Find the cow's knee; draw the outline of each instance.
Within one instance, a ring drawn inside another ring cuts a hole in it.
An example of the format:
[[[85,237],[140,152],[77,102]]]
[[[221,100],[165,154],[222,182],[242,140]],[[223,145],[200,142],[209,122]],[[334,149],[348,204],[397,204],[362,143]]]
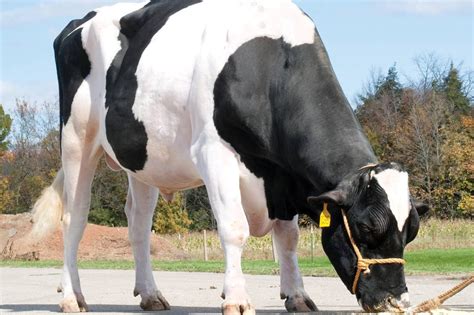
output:
[[[230,223],[224,222],[226,223],[221,224],[219,234],[220,234],[221,242],[226,246],[235,246],[241,248],[244,246],[250,234],[249,230],[249,226],[246,221],[240,220],[242,221],[235,221]]]

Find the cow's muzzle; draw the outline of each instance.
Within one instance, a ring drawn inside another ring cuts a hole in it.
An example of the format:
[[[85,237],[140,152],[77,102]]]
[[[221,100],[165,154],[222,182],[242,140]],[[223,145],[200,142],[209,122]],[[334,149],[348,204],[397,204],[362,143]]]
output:
[[[359,299],[358,301],[361,307],[367,312],[383,312],[404,313],[409,308],[410,304],[409,297],[409,293],[404,293],[398,298],[391,295],[388,296],[378,304],[374,305],[371,305],[364,303],[363,299]]]

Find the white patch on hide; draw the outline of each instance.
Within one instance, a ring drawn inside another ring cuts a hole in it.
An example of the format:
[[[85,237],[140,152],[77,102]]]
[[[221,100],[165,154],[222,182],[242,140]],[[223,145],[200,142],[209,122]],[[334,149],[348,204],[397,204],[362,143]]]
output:
[[[392,169],[387,169],[375,175],[374,176],[387,195],[390,208],[397,221],[399,231],[402,231],[404,225],[409,215],[410,208],[408,178],[408,173]]]
[[[410,299],[409,294],[410,293],[406,292],[402,294],[400,298],[400,303],[402,308],[408,308],[410,305]]]

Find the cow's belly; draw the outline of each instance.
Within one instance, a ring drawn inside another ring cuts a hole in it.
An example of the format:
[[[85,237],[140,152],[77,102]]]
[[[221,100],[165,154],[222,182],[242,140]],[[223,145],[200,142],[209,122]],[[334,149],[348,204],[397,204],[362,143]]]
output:
[[[143,169],[136,172],[135,176],[139,178],[140,180],[157,187],[164,193],[169,193],[202,185],[200,176],[191,158],[190,150],[191,142],[191,127],[189,123],[186,123],[186,119],[180,115],[165,113],[163,106],[161,110],[157,110],[157,114],[154,119],[145,123],[148,136],[147,151],[147,161]]]

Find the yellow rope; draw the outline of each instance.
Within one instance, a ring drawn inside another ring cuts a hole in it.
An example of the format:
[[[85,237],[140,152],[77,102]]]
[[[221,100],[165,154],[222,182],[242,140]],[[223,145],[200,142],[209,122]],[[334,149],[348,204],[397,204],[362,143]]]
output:
[[[363,270],[366,273],[370,272],[369,265],[378,264],[396,263],[405,264],[405,260],[400,258],[372,259],[363,258],[359,249],[355,243],[350,229],[345,211],[341,209],[343,217],[343,222],[352,246],[357,257],[357,269],[352,288],[352,293],[355,294],[360,275]],[[411,310],[412,313],[428,312],[429,311],[437,308],[447,300],[474,282],[474,276],[471,276],[451,289],[432,299],[422,302]],[[404,311],[399,308],[400,313]]]
[[[363,270],[365,274],[366,273],[370,272],[369,265],[378,264],[385,264],[394,263],[405,264],[405,260],[400,258],[371,259],[363,258],[352,236],[345,211],[341,209],[343,217],[343,221],[352,246],[357,257],[357,269],[352,288],[352,293],[355,294],[360,275]]]
[[[465,280],[451,289],[432,299],[424,301],[411,310],[415,313],[427,312],[437,308],[442,304],[448,299],[455,295],[474,282],[474,276],[471,276]]]

